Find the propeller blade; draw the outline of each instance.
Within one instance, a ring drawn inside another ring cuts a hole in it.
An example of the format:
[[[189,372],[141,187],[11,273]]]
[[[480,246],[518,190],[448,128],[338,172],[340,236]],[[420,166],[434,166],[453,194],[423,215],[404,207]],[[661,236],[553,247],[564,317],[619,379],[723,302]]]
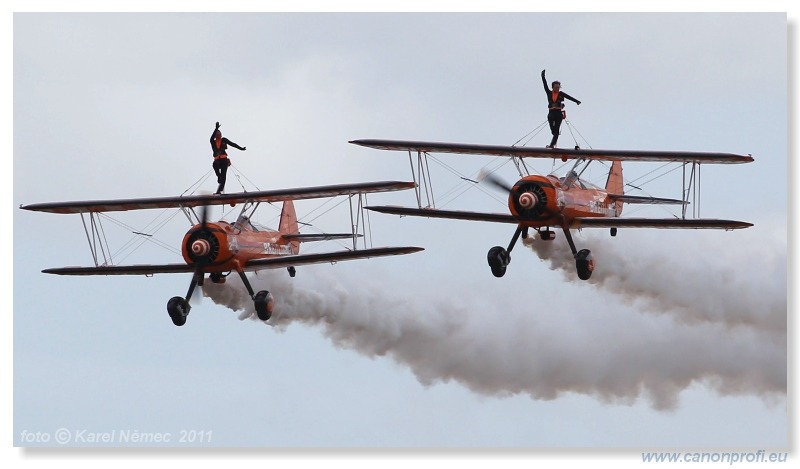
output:
[[[207,222],[209,206],[204,204],[201,208],[201,229],[206,230],[207,228]]]
[[[479,176],[479,181],[485,181],[494,186],[507,192],[512,193],[513,187],[503,180],[497,177],[490,173],[482,171]]]

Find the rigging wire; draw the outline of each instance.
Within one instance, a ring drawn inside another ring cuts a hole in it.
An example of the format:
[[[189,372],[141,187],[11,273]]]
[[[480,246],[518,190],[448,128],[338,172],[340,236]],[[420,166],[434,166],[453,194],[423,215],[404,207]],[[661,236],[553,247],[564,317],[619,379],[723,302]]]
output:
[[[536,136],[548,125],[548,121],[546,119],[543,123],[536,127],[512,144],[515,148],[522,140],[529,136],[531,136],[521,146],[525,148],[532,138]]]

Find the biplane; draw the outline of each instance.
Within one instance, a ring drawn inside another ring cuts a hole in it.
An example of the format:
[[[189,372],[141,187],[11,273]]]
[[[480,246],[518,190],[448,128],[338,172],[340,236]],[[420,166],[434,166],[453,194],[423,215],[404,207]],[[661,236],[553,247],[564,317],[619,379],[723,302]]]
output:
[[[577,249],[570,230],[586,228],[609,228],[611,236],[616,236],[618,228],[721,229],[728,230],[747,228],[753,224],[740,221],[686,217],[690,196],[696,203],[699,183],[700,164],[736,164],[753,162],[752,156],[726,153],[665,151],[627,151],[580,149],[547,149],[527,147],[364,139],[349,142],[372,149],[408,151],[414,181],[419,183],[416,191],[418,207],[373,206],[366,209],[388,214],[505,223],[517,225],[508,247],[494,246],[488,251],[487,260],[494,276],[503,277],[511,260],[510,253],[520,237],[527,238],[531,229],[537,232],[541,240],[550,241],[556,237],[552,228],[561,228],[574,258],[578,277],[585,281],[591,277],[595,264],[590,249]],[[427,159],[428,153],[448,153],[512,158],[520,174],[520,179],[512,186],[490,174],[484,174],[484,180],[508,193],[508,213],[484,213],[469,211],[436,209],[432,193]],[[683,165],[683,199],[660,198],[625,194],[622,167],[622,161],[678,163]],[[622,218],[623,204],[651,204],[682,205],[682,216],[671,218]],[[525,158],[561,159],[565,163],[574,159],[574,164],[565,176],[530,174],[524,162]],[[610,165],[605,188],[600,188],[580,178],[588,165],[596,160]],[[427,196],[428,205],[422,204]]]
[[[414,253],[423,249],[418,247],[383,247],[357,248],[357,242],[362,228],[365,193],[397,191],[415,188],[414,182],[387,181],[311,187],[214,195],[195,195],[170,197],[42,203],[20,206],[26,210],[66,214],[80,214],[95,264],[89,267],[66,267],[44,269],[44,273],[64,275],[151,275],[159,273],[193,273],[186,296],[174,296],[167,303],[168,314],[176,326],[184,325],[191,308],[189,301],[196,287],[203,285],[206,273],[211,282],[224,283],[227,276],[234,271],[239,275],[253,302],[259,319],[265,321],[271,317],[274,301],[273,295],[265,290],[255,293],[244,272],[286,267],[291,277],[296,275],[296,266]],[[176,208],[181,209],[193,225],[186,233],[180,246],[184,263],[129,265],[110,265],[103,242],[105,237],[99,215],[105,212],[157,209]],[[293,200],[336,197],[345,195],[350,199],[351,233],[331,234],[300,234]],[[255,226],[250,219],[260,203],[283,202],[278,231]],[[321,253],[300,254],[300,243],[307,242],[349,238],[353,239],[353,249]],[[208,220],[208,208],[216,204],[243,205],[235,223],[223,221],[212,222]]]

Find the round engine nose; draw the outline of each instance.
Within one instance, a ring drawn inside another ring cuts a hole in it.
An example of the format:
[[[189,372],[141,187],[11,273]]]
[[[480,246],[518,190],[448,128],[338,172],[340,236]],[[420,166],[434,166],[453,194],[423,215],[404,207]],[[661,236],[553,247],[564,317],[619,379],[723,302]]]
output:
[[[523,192],[519,197],[519,203],[520,207],[524,210],[528,210],[536,206],[538,202],[538,197],[531,192]]]
[[[521,180],[513,187],[509,194],[509,209],[515,217],[528,220],[541,220],[545,215],[549,197],[544,187],[545,182],[529,177]]]
[[[197,239],[191,244],[191,248],[192,252],[195,256],[202,257],[206,256],[210,253],[211,249],[210,243],[205,239]]]

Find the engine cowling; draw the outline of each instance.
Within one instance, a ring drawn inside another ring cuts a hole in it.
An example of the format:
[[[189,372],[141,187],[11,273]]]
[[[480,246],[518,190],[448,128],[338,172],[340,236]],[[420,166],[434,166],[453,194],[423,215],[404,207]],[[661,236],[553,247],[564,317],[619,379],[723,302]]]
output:
[[[556,200],[555,189],[551,182],[545,178],[538,176],[532,176],[521,179],[514,185],[509,195],[509,209],[514,216],[522,220],[539,220],[552,217],[556,211]]]
[[[214,230],[209,229],[197,228],[188,232],[184,239],[183,248],[183,255],[184,259],[187,263],[198,264],[209,264],[218,259],[221,247],[220,239],[215,235]]]

